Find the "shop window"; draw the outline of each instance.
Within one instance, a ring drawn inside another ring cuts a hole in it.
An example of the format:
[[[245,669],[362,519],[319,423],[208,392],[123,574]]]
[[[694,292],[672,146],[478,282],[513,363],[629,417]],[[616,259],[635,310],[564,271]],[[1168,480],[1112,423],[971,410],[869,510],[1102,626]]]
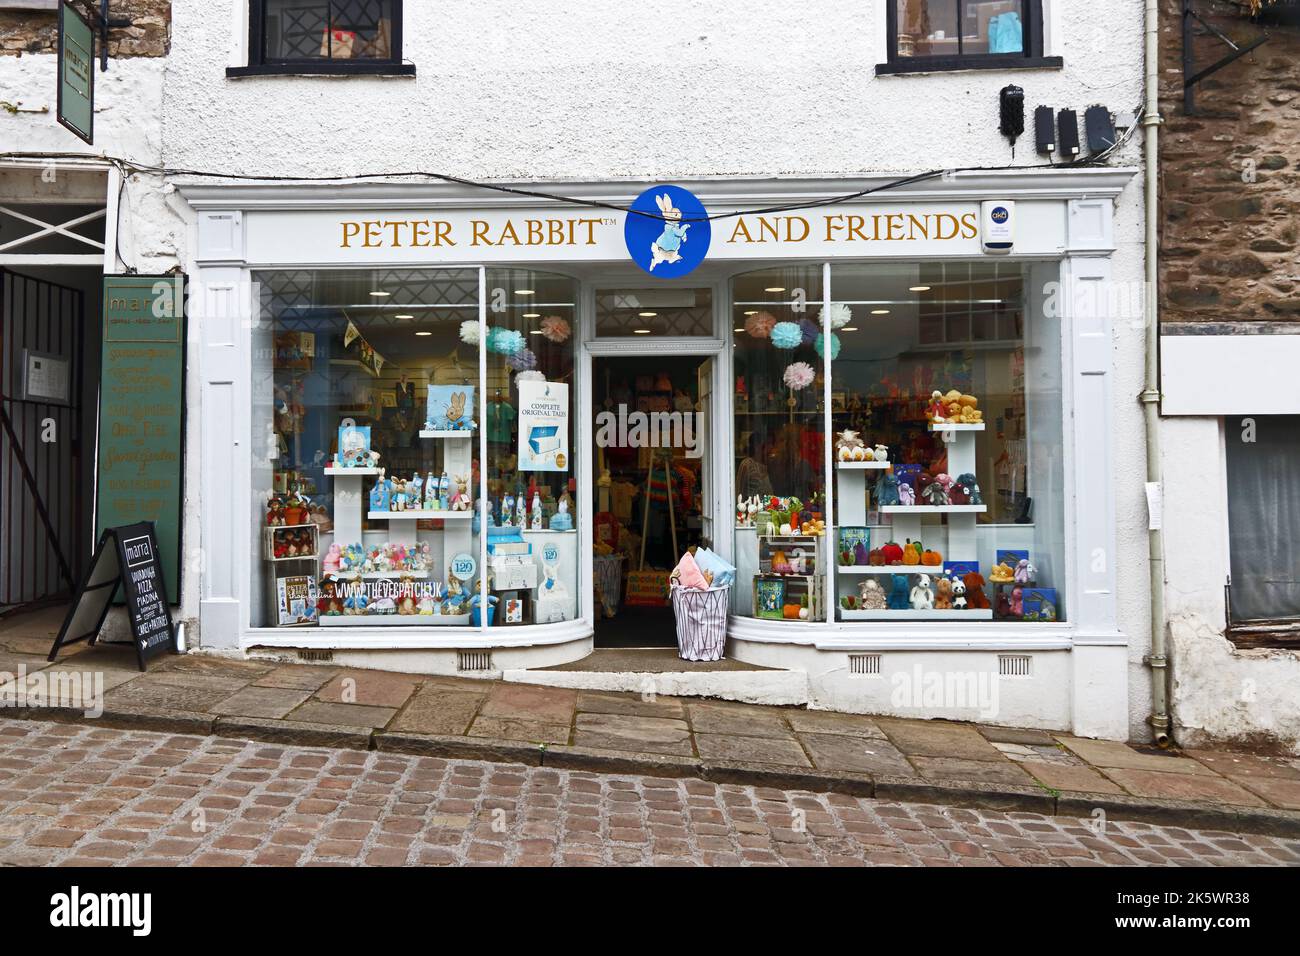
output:
[[[713,293],[708,287],[695,288],[667,285],[654,288],[599,289],[596,294],[595,329],[597,337],[653,336],[658,337],[706,337],[714,335]]]
[[[1289,479],[1300,467],[1300,416],[1260,416],[1225,420],[1230,562],[1229,623],[1274,622],[1300,623],[1300,580],[1296,579],[1300,561],[1300,487]]]
[[[898,73],[969,69],[995,69],[1061,66],[1061,58],[1043,56],[1043,0],[886,0],[888,36],[888,62],[877,67],[877,73]]]
[[[228,69],[228,75],[279,73],[355,73],[414,74],[414,67],[401,62],[402,0],[250,0],[249,67]]]
[[[1046,305],[1060,273],[1055,263],[941,262],[918,264],[843,264],[830,267],[830,340],[823,339],[821,268],[770,271],[738,277],[734,284],[736,563],[735,613],[759,618],[855,621],[1054,622],[1066,619],[1061,331],[1059,317]],[[827,482],[823,395],[829,392],[832,472]]]
[[[1044,306],[1059,272],[1054,264],[964,263],[832,265],[832,296],[831,393],[835,490],[834,596],[839,620],[987,620],[1048,622],[1065,620],[1060,319]]]
[[[571,430],[572,318],[576,289],[571,279],[493,270],[485,286],[479,269],[273,271],[256,275],[263,318],[253,330],[254,511],[251,543],[256,555],[250,621],[254,627],[331,627],[384,626],[477,628],[570,620],[577,616],[576,545],[548,540],[576,537]],[[555,383],[545,421],[529,414],[521,401],[535,385]],[[547,440],[530,448],[533,425],[540,425]],[[487,331],[481,330],[480,309],[487,305]],[[487,479],[488,497],[483,501],[481,476]],[[537,461],[520,458],[526,446]]]
[[[735,540],[736,585],[733,589],[733,613],[762,619],[811,622],[827,620],[828,554],[824,531],[825,481],[824,376],[817,322],[823,295],[822,269],[820,265],[749,273],[733,280],[734,338],[734,464],[737,517]]]

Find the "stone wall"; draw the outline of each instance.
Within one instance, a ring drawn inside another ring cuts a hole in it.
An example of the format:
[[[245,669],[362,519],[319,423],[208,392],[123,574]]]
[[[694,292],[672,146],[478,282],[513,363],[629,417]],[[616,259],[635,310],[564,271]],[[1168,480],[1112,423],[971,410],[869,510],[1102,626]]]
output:
[[[113,58],[166,56],[170,48],[171,0],[114,0],[110,5],[110,17],[130,19],[133,26],[110,30],[109,53]],[[56,11],[0,10],[0,55],[48,54],[57,52],[57,15]],[[98,5],[82,2],[82,13],[98,10]]]
[[[1300,85],[1300,28],[1294,22],[1261,26],[1242,16],[1234,5],[1214,0],[1197,0],[1197,12],[1241,46],[1268,30],[1270,41],[1196,86],[1197,116],[1184,115],[1181,0],[1162,0],[1161,111],[1165,121],[1161,136],[1161,283],[1163,321],[1300,321]],[[1231,52],[1222,42],[1206,34],[1195,39],[1196,70]]]

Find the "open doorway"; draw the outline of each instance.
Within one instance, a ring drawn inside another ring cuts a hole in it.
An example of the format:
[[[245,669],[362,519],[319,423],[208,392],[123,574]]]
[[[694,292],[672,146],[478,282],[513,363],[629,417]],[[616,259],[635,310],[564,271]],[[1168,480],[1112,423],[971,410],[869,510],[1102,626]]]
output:
[[[675,625],[667,594],[667,576],[687,548],[710,542],[708,406],[714,362],[708,357],[658,354],[632,357],[594,357],[592,366],[595,514],[593,525],[596,577],[595,643],[597,647],[674,647]]]

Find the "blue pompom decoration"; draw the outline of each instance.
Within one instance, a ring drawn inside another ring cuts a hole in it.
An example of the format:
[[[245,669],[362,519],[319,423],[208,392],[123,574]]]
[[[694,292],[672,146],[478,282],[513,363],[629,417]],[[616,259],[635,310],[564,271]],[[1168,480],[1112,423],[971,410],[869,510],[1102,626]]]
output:
[[[487,346],[488,350],[503,355],[514,355],[521,351],[525,346],[523,334],[513,330],[497,328],[491,328],[488,333]]]
[[[806,345],[813,344],[821,333],[821,327],[810,320],[805,318],[799,324],[802,340],[802,344]]]
[[[831,333],[830,338],[830,358],[833,362],[838,356],[841,349],[841,342],[839,338],[835,333]],[[825,356],[825,340],[823,336],[818,336],[815,344],[815,348],[819,356]]]
[[[519,352],[509,355],[506,360],[507,364],[515,371],[526,371],[536,369],[538,362],[537,357],[534,352],[527,348],[523,348]]]
[[[801,328],[795,322],[784,321],[778,323],[772,328],[770,336],[773,345],[778,348],[785,349],[793,349],[798,347],[803,341]]]

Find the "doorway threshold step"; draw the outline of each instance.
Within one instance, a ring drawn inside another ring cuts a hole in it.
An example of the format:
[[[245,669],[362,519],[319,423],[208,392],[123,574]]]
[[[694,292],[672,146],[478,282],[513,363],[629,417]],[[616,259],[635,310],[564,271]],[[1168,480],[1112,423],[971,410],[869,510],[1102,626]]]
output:
[[[596,650],[586,658],[566,664],[536,669],[508,669],[501,674],[504,681],[580,689],[640,693],[651,691],[657,695],[715,698],[762,704],[796,706],[808,704],[809,696],[806,672],[770,668],[726,659],[715,662],[696,662],[681,660],[673,648],[608,648]]]

